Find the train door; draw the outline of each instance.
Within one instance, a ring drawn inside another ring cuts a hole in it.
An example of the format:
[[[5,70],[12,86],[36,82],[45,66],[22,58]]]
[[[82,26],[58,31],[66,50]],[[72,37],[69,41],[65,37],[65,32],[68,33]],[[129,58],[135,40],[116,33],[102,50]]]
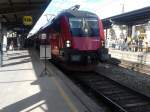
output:
[[[61,33],[62,39],[61,38],[62,44],[62,48],[64,48],[65,42],[66,41],[68,40],[71,41],[71,34],[69,28],[70,30],[68,21],[67,17],[63,16],[60,21],[61,26],[60,24],[61,29]]]
[[[60,42],[60,36],[61,38],[60,33],[60,25],[58,20],[57,20],[52,24],[51,31],[51,40],[49,41],[51,41],[52,55],[58,56],[59,55],[60,45],[61,47]]]
[[[52,55],[58,55],[59,51],[58,46],[58,39],[57,34],[54,29],[53,31],[52,29],[51,33],[51,37],[50,42],[51,43]]]

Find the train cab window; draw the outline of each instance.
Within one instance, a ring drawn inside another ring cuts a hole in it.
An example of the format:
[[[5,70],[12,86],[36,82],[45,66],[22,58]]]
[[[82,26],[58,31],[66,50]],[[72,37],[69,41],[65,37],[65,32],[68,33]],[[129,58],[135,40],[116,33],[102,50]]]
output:
[[[78,18],[70,18],[70,27],[73,28],[80,28],[81,26],[81,24],[82,20]]]
[[[73,36],[80,36],[80,32],[81,24],[82,20],[79,18],[70,18],[69,21],[71,32]]]
[[[92,36],[99,36],[99,28],[98,19],[92,18],[85,18],[85,21],[87,21],[87,23],[91,29],[92,31]]]
[[[98,37],[99,35],[99,30],[98,19],[96,18],[70,18],[69,20],[71,32],[72,34],[72,36],[77,37]]]

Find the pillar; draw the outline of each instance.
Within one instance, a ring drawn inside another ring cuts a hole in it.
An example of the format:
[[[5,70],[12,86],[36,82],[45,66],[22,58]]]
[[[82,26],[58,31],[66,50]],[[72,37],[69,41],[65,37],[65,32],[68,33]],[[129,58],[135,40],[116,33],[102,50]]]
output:
[[[2,36],[3,38],[2,31],[2,23],[0,21],[0,67],[2,67],[3,63],[2,62],[3,58],[2,60],[3,56],[3,53],[2,48],[3,40]]]

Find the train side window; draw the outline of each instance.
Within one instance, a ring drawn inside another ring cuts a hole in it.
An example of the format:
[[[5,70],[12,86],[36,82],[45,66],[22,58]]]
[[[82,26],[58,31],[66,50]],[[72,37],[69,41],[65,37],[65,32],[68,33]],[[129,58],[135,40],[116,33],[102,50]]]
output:
[[[60,33],[60,23],[58,19],[53,25],[53,27],[55,31]]]
[[[49,35],[49,39],[53,38],[52,37],[50,33]]]

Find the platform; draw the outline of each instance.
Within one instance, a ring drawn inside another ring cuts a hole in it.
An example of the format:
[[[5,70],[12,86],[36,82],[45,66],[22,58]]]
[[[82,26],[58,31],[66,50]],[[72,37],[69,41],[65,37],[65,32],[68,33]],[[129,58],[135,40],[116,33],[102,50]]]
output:
[[[8,51],[8,52],[4,54],[3,63],[3,67],[0,68],[0,91],[1,89],[0,96],[1,100],[0,101],[0,112],[88,112],[92,112],[92,108],[90,111],[90,104],[92,107],[91,100],[85,95],[79,97],[81,97],[86,99],[86,101],[87,105],[83,103],[85,102],[73,94],[73,91],[70,90],[59,76],[55,76],[54,70],[51,70],[48,76],[40,77],[39,77],[43,69],[43,64],[39,59],[39,58],[35,52],[26,50],[21,50],[23,51]],[[71,88],[75,90],[77,93],[77,88],[73,88],[74,85],[70,84]],[[98,108],[94,104],[93,108],[93,112]],[[55,67],[49,67],[49,69],[50,69]],[[81,94],[79,91],[77,94]]]
[[[119,50],[109,49],[109,53],[111,54],[111,57],[122,60],[131,61],[132,62],[144,64],[150,66],[150,52],[146,53],[147,52],[138,52],[124,51]]]

